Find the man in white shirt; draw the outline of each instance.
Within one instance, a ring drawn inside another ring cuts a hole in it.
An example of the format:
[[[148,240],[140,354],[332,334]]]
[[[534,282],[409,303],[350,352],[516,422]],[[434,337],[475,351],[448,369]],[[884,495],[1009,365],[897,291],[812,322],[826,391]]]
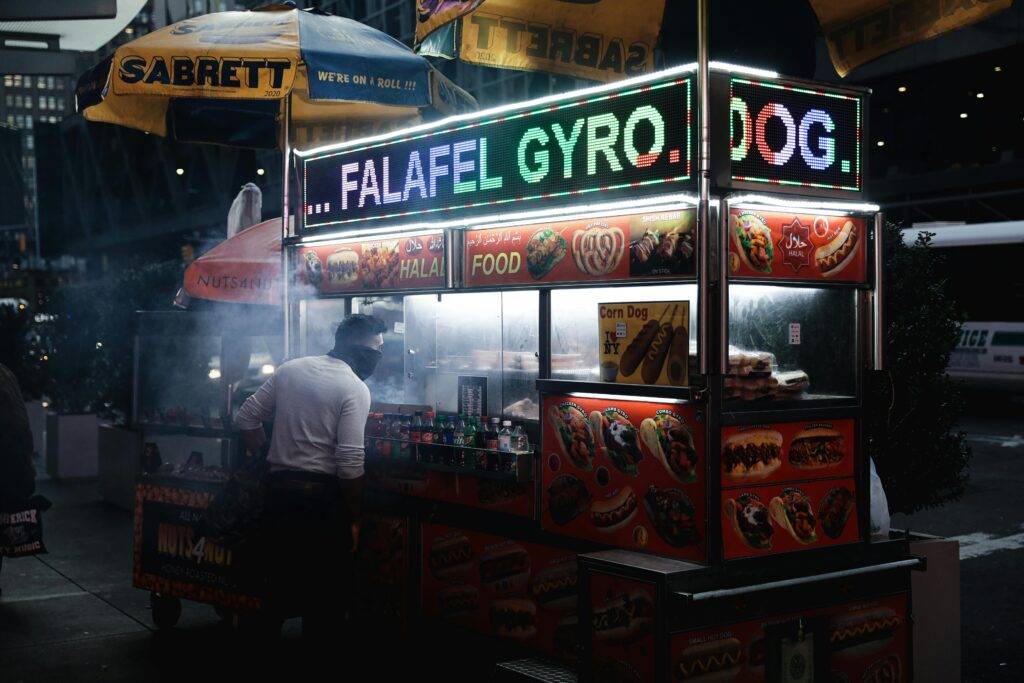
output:
[[[382,355],[384,323],[376,317],[357,314],[346,317],[337,327],[334,349],[324,356],[303,357],[286,362],[241,406],[234,420],[251,455],[260,453],[265,445],[264,422],[274,423],[267,458],[271,471],[264,514],[264,543],[269,584],[268,605],[284,616],[298,612],[304,617],[304,631],[330,631],[329,624],[341,621],[350,588],[352,554],[358,540],[364,469],[364,429],[370,405],[370,394],[364,380],[372,374]]]

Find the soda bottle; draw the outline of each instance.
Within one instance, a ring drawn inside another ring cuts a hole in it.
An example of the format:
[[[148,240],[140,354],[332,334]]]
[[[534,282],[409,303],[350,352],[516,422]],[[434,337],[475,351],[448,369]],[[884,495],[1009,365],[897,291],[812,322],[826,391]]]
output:
[[[398,436],[399,441],[400,457],[405,459],[409,459],[411,454],[410,428],[411,424],[411,419],[409,415],[400,415],[398,423],[399,427]]]

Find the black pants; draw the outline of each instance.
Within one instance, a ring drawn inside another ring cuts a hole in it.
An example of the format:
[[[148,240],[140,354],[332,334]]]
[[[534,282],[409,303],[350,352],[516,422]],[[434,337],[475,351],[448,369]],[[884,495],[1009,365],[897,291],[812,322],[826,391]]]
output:
[[[317,631],[330,631],[340,628],[351,599],[353,575],[353,541],[351,533],[351,517],[343,499],[339,483],[334,477],[315,473],[292,471],[278,471],[269,476],[267,496],[263,515],[261,548],[268,581],[267,607],[282,617],[304,616],[304,626],[315,624]]]

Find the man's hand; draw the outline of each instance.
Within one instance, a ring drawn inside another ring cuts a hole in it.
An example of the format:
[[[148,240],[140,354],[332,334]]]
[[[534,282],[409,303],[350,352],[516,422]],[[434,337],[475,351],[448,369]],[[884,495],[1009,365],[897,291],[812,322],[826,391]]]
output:
[[[357,552],[359,546],[360,522],[354,522],[351,524],[352,546],[353,552]]]
[[[254,457],[260,454],[266,441],[266,437],[263,428],[259,428],[250,430],[242,430],[241,433],[244,445],[249,455]]]

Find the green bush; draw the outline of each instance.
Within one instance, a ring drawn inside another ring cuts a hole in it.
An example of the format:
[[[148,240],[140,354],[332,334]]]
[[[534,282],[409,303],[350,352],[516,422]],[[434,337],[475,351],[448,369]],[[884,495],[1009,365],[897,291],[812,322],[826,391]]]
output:
[[[887,370],[874,375],[867,391],[869,450],[875,460],[892,512],[909,513],[955,500],[963,494],[970,455],[964,433],[954,428],[965,407],[962,387],[946,375],[950,355],[958,338],[963,317],[947,289],[942,267],[945,257],[930,247],[930,235],[923,235],[913,244],[903,244],[898,225],[888,224],[885,231],[885,312]]]

